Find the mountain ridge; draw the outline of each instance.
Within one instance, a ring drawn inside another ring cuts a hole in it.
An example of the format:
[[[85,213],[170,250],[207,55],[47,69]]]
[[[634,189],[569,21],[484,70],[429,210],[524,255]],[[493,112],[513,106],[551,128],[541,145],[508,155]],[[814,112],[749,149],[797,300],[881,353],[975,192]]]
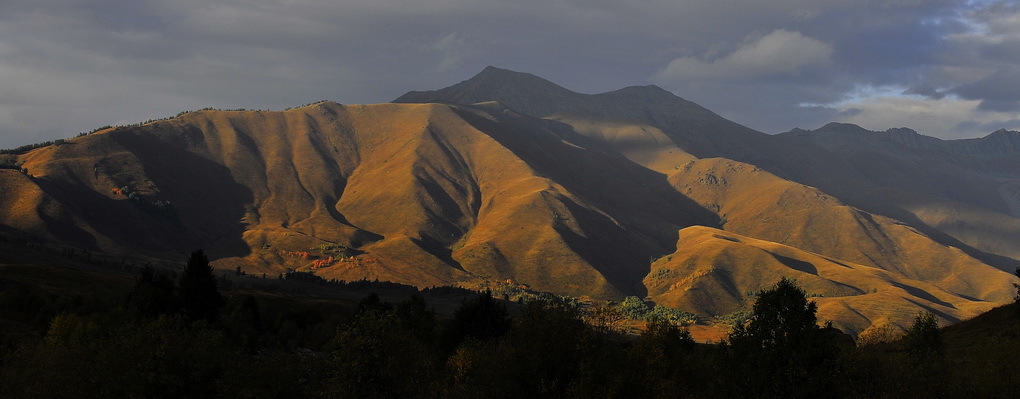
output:
[[[501,281],[559,294],[617,300],[632,295],[682,307],[706,317],[737,311],[751,303],[745,294],[775,283],[758,276],[801,275],[827,294],[823,314],[851,333],[880,322],[906,326],[918,307],[937,311],[949,320],[958,320],[1012,298],[1010,262],[1016,262],[1017,220],[1000,212],[1009,207],[1002,191],[1012,180],[987,174],[1011,163],[937,159],[901,144],[875,147],[871,141],[829,148],[804,134],[770,136],[732,122],[656,86],[636,86],[594,95],[575,93],[536,76],[490,67],[468,80],[441,90],[412,92],[389,104],[351,105],[324,102],[285,111],[197,111],[143,125],[113,128],[13,156],[26,170],[1,169],[0,230],[113,253],[135,251],[167,260],[202,246],[218,268],[272,274],[288,270],[310,271],[328,279],[384,279],[423,287],[447,284],[473,286]]]
[[[817,136],[834,135],[857,135],[873,140],[882,140],[900,144],[915,150],[935,150],[954,155],[985,156],[1006,156],[1020,152],[1020,132],[1000,129],[979,138],[957,139],[945,140],[934,137],[923,135],[909,128],[891,128],[884,131],[871,131],[857,125],[844,123],[831,122],[815,130],[796,129],[777,135],[782,136],[808,139],[826,145],[825,139]]]

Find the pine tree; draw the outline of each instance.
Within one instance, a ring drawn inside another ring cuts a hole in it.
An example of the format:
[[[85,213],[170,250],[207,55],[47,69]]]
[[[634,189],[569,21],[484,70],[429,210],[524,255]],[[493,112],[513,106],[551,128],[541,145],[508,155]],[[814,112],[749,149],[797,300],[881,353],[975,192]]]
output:
[[[179,284],[182,306],[185,313],[192,321],[200,320],[215,321],[218,316],[218,308],[224,303],[217,287],[217,283],[207,257],[201,249],[191,254]]]

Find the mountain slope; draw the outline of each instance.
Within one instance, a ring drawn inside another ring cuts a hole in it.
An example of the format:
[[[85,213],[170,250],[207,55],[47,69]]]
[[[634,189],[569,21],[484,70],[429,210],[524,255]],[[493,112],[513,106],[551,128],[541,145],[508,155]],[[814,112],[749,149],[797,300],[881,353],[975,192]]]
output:
[[[436,105],[400,105],[348,106],[326,103],[285,112],[238,112],[204,111],[139,127],[113,129],[26,154],[24,163],[34,178],[11,172],[14,182],[41,189],[39,203],[57,202],[60,211],[39,214],[50,226],[51,238],[89,247],[123,251],[145,250],[157,256],[174,256],[195,247],[207,247],[222,267],[242,266],[252,272],[278,272],[281,266],[307,270],[311,257],[335,260],[318,272],[330,278],[381,278],[425,286],[491,279],[518,279],[544,290],[609,298],[644,290],[639,281],[647,272],[647,258],[666,251],[680,226],[717,223],[713,214],[673,191],[651,173],[619,157],[586,150],[566,139],[585,140],[556,124],[527,118],[498,107],[489,109]],[[111,191],[124,186],[141,203],[172,202],[175,220],[152,212]],[[16,226],[16,219],[33,212],[0,212],[2,224]],[[57,236],[57,231],[80,231],[78,238]],[[37,218],[20,224],[39,224]]]
[[[867,188],[851,195],[860,206],[903,220],[915,220],[914,224],[933,232],[939,232],[983,252],[1020,260],[1020,146],[1020,132],[998,131],[983,138],[946,141],[920,135],[910,129],[893,129],[883,132],[872,132],[855,125],[833,123],[813,131],[796,130],[779,136],[784,139],[815,144],[844,159],[871,183]],[[1019,265],[1015,262],[990,260],[1009,272]]]
[[[848,128],[832,132],[832,143],[788,135],[769,136],[733,123],[657,87],[634,87],[596,95],[575,93],[534,76],[491,67],[469,80],[438,91],[409,93],[395,102],[471,102],[494,101],[533,116],[565,123],[583,135],[603,145],[601,149],[621,155],[642,166],[666,176],[673,188],[719,215],[723,229],[750,237],[781,243],[846,263],[879,268],[906,280],[927,282],[962,298],[983,298],[994,302],[1009,301],[1011,294],[1003,283],[1013,278],[1007,273],[1017,266],[1018,231],[1013,229],[1013,219],[998,212],[1006,208],[999,199],[1000,186],[990,185],[982,173],[1012,171],[1010,160],[985,158],[998,155],[985,144],[973,142],[947,144],[955,152],[972,158],[954,164],[917,153],[941,146],[936,140],[901,130],[891,131],[886,139],[890,144],[875,152],[847,151],[854,148],[875,149],[875,145]],[[729,257],[725,264],[741,263],[742,259]],[[506,85],[528,90],[507,90]]]
[[[160,259],[180,259],[195,248],[204,248],[216,267],[272,275],[289,270],[311,271],[326,278],[389,280],[421,286],[509,281],[537,290],[609,300],[633,294],[713,317],[747,306],[746,293],[772,284],[780,276],[799,276],[822,296],[818,304],[840,325],[853,332],[887,319],[899,324],[920,307],[931,309],[955,321],[1011,299],[1011,222],[980,228],[974,237],[986,237],[998,227],[1005,235],[980,247],[952,228],[954,221],[994,213],[995,202],[937,201],[938,178],[919,179],[926,157],[900,158],[902,143],[872,151],[876,144],[843,134],[852,145],[833,145],[796,135],[770,136],[739,125],[655,86],[633,87],[596,95],[578,94],[531,75],[489,68],[470,80],[439,91],[408,93],[397,104],[347,105],[325,102],[286,111],[201,111],[138,126],[112,128],[16,156],[26,173],[0,168],[0,233],[28,236],[111,253],[140,253]],[[879,165],[908,165],[920,161],[892,179],[877,172]],[[932,214],[965,209],[960,204],[972,207],[939,225]],[[966,176],[975,172],[973,160],[951,170]],[[863,148],[878,155],[862,156],[845,148]]]
[[[975,301],[971,298],[940,288],[939,284],[930,283],[878,268],[843,261],[768,241],[755,239],[707,227],[696,226],[681,230],[676,252],[659,259],[652,264],[652,271],[645,280],[651,298],[658,303],[692,311],[705,316],[722,315],[749,309],[755,300],[754,293],[769,287],[782,277],[794,278],[818,304],[818,319],[833,321],[835,326],[848,333],[855,334],[874,324],[885,324],[908,327],[919,309],[930,310],[951,323],[976,315],[998,305],[994,302]],[[1008,292],[1008,278],[990,279],[984,285]]]
[[[855,126],[832,124],[815,132],[798,131],[773,137],[739,125],[654,86],[634,87],[591,96],[573,92],[532,75],[489,67],[473,78],[442,90],[427,92],[411,92],[394,101],[401,102],[496,101],[532,116],[560,121],[639,164],[666,175],[692,159],[718,157],[754,165],[781,178],[817,188],[859,209],[907,222],[941,244],[960,248],[972,256],[1008,272],[1020,266],[1020,239],[1016,227],[1020,220],[1010,216],[1013,208],[1020,209],[1020,157],[1006,155],[1016,139],[1008,132],[996,132],[986,140],[963,140],[947,142],[918,135],[906,129],[894,129],[885,135],[885,144],[876,146],[876,138]],[[939,148],[950,148],[952,154],[960,154],[947,161]],[[947,207],[960,212],[944,212]]]

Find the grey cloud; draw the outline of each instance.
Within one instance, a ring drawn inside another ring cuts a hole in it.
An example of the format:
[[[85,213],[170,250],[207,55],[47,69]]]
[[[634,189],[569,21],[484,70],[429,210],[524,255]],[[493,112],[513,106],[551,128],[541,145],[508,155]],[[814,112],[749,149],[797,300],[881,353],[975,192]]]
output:
[[[816,39],[804,36],[798,32],[794,32],[783,29],[777,29],[742,46],[733,52],[715,60],[706,61],[696,57],[681,57],[670,62],[665,69],[656,75],[657,79],[664,80],[717,78],[732,79],[744,79],[762,76],[785,75],[799,75],[804,69],[822,67],[830,63],[833,50],[831,46]]]
[[[942,99],[946,97],[947,93],[943,90],[933,86],[927,83],[924,83],[917,86],[915,86],[904,91],[903,94],[914,95],[918,95],[932,99]]]
[[[847,118],[853,117],[859,115],[864,111],[858,108],[849,108],[847,109],[839,112],[837,116]]]
[[[989,76],[979,80],[965,84],[953,89],[953,93],[963,98],[981,101],[979,108],[983,110],[1008,112],[1015,111],[1020,111],[1020,66],[1015,66],[1002,69]]]
[[[57,138],[118,121],[139,121],[201,107],[281,108],[323,99],[352,103],[385,102],[409,90],[432,89],[453,84],[491,65],[534,73],[577,91],[594,93],[653,82],[748,126],[770,132],[821,125],[838,116],[832,109],[802,106],[842,101],[856,86],[894,84],[926,91],[931,98],[952,87],[954,94],[987,101],[994,108],[991,88],[975,83],[1014,60],[1014,43],[1007,39],[979,44],[948,40],[946,35],[964,32],[966,27],[954,22],[963,3],[954,0],[861,2],[857,0],[777,0],[768,2],[647,0],[640,2],[573,0],[440,0],[421,2],[398,0],[237,0],[199,1],[112,0],[92,3],[72,0],[6,0],[0,8],[0,148]],[[1005,15],[1016,11],[1004,2],[967,11],[970,18],[987,22],[992,36],[1005,38],[1015,27]],[[802,52],[779,46],[771,54],[788,54],[770,63],[752,50],[785,37]],[[674,60],[690,60],[668,80],[654,77]],[[704,72],[725,73],[725,78],[704,79]],[[703,69],[699,78],[685,67]]]

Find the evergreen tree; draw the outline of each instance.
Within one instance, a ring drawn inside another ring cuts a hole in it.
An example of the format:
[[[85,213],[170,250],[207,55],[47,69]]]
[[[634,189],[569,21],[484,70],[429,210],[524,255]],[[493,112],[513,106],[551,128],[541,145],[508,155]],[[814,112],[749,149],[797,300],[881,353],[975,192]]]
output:
[[[206,320],[211,322],[217,320],[219,307],[223,304],[223,300],[218,290],[216,280],[207,257],[201,249],[192,253],[179,283],[182,307],[186,315],[192,320]]]

